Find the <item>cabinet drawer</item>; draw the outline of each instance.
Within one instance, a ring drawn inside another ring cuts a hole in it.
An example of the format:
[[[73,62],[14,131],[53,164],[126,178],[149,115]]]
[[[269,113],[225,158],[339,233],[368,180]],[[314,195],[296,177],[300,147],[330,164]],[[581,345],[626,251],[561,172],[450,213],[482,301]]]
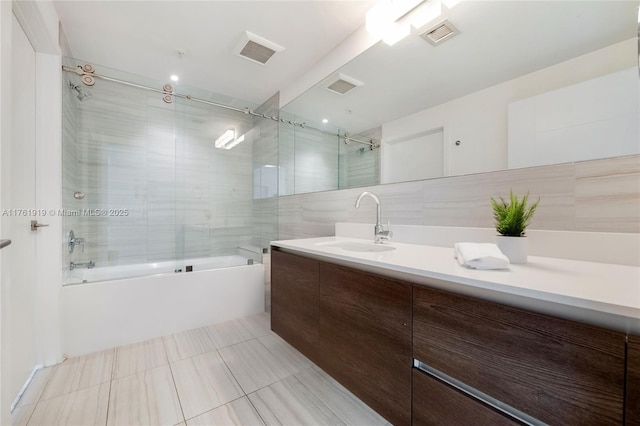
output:
[[[271,289],[271,329],[314,362],[317,358],[319,339],[319,261],[275,250],[272,250]]]
[[[416,285],[414,289],[414,358],[531,416],[549,424],[622,424],[625,362],[625,336],[617,332],[505,306],[494,303]]]
[[[411,373],[412,367],[411,344],[411,326],[412,290],[411,285],[376,275],[326,263],[320,263],[320,339],[322,351],[321,367],[394,425],[408,425],[411,421]]]
[[[500,426],[513,426],[518,424],[502,414],[446,384],[414,368],[413,373],[413,395],[412,410],[413,426],[435,425],[434,426],[446,425],[469,426],[485,425]]]
[[[627,385],[626,408],[626,425],[631,426],[636,426],[640,425],[640,336],[629,335],[628,339],[627,362]]]

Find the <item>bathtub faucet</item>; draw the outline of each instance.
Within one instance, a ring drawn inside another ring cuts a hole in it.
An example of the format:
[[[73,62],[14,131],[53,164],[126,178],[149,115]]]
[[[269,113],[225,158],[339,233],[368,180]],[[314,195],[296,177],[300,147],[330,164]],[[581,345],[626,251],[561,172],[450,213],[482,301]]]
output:
[[[381,222],[381,204],[379,198],[374,194],[370,192],[366,191],[359,195],[355,203],[355,208],[359,208],[360,203],[363,197],[367,196],[371,197],[375,201],[377,206],[376,213],[376,223],[374,233],[374,243],[381,244],[387,241],[391,238],[393,234],[390,228],[389,224],[386,229]]]
[[[84,268],[91,269],[95,267],[95,262],[93,261],[88,261],[90,262],[82,263],[78,263],[70,262],[69,269],[72,270],[73,270],[77,268]]]

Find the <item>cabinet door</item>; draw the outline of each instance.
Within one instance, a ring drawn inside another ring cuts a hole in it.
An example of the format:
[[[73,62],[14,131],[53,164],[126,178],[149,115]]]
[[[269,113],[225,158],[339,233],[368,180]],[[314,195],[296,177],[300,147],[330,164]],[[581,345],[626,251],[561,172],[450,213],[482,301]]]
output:
[[[414,290],[414,358],[531,416],[549,424],[622,424],[625,360],[624,335],[613,331],[509,307],[477,299],[416,286]]]
[[[319,335],[318,323],[319,307],[319,261],[287,253],[274,249],[271,256],[271,329],[314,362],[317,358]]]
[[[501,426],[514,426],[519,424],[473,398],[442,382],[414,368],[413,375],[413,394],[412,413],[414,426],[432,425],[436,426],[445,425],[470,426],[484,425]]]
[[[321,262],[320,267],[320,342],[322,350],[321,366],[330,374],[377,412],[395,425],[408,425],[411,421],[411,374],[412,366],[411,343],[411,306],[412,290],[410,285],[380,276]]]
[[[627,357],[627,386],[626,409],[626,425],[631,426],[636,426],[640,425],[640,336],[634,336],[630,335],[628,338]]]

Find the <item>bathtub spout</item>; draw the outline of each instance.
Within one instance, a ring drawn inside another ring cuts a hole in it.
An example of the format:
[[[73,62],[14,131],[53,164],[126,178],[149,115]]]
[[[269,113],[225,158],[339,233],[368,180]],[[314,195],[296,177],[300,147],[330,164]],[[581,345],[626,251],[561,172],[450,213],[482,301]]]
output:
[[[73,270],[77,268],[84,268],[91,269],[95,267],[95,262],[93,261],[88,261],[90,262],[82,263],[78,263],[70,262],[69,269],[72,270]]]

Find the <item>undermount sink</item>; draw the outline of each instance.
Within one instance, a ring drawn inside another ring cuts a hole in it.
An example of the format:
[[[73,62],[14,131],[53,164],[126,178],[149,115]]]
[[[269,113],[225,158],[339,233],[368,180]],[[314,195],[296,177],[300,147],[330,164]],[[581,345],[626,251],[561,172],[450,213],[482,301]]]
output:
[[[395,247],[387,245],[377,244],[372,243],[354,242],[341,241],[337,242],[333,242],[315,243],[319,246],[328,247],[339,248],[346,251],[361,252],[386,252],[391,251],[396,249]]]

